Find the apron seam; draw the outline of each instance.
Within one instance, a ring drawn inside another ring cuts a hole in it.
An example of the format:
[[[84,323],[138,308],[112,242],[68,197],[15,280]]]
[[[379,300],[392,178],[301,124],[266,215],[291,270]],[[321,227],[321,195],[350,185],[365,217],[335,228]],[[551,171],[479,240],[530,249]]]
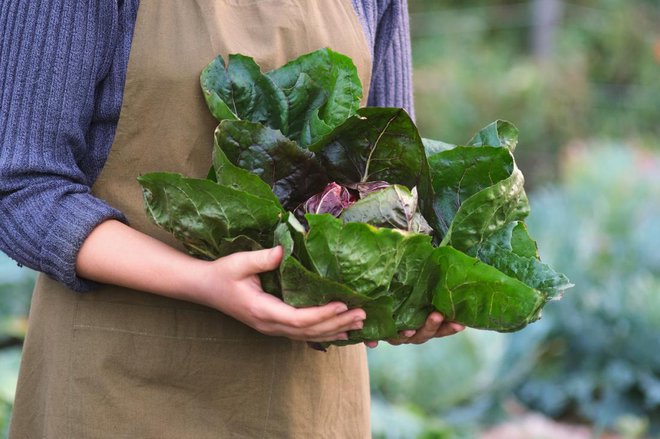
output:
[[[275,364],[276,366],[276,354],[274,351],[272,358],[272,362],[271,366],[272,370],[271,375],[271,380],[269,390],[267,408],[266,414],[264,422],[264,428],[262,438],[266,438],[267,429],[270,415],[272,400],[276,369]]]
[[[178,336],[174,336],[161,334],[156,334],[143,331],[133,331],[120,328],[98,326],[82,324],[74,324],[72,329],[95,330],[127,334],[151,337],[177,340],[200,341],[207,341],[211,342],[216,341],[243,343],[253,343],[255,342],[260,343],[267,342],[267,340],[263,341],[259,340],[247,339],[225,338],[211,337]]]
[[[67,437],[72,438],[72,422],[73,418],[72,413],[72,401],[73,371],[74,354],[73,352],[75,333],[76,321],[79,309],[79,301],[75,299],[74,309],[71,315],[70,340],[70,347],[68,351],[69,357],[67,379],[68,380],[67,387],[66,401],[67,401],[66,407],[67,421],[66,425],[67,427]]]

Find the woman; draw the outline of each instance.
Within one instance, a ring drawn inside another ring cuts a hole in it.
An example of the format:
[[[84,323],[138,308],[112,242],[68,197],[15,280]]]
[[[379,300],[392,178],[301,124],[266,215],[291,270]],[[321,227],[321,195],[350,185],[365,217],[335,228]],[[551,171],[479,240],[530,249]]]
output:
[[[173,239],[150,223],[144,214],[137,175],[153,171],[179,172],[188,176],[203,177],[209,167],[214,123],[199,92],[198,73],[216,54],[243,53],[254,57],[266,72],[304,53],[327,46],[354,59],[370,105],[405,107],[411,112],[410,61],[406,1],[326,0],[237,0],[76,2],[69,0],[39,1],[18,0],[4,3],[0,10],[2,29],[2,107],[0,172],[1,248],[19,262],[43,272],[36,285],[11,429],[10,437],[84,438],[99,437],[161,438],[272,437],[369,437],[369,390],[364,347],[352,346],[321,353],[309,349],[303,341],[345,340],[348,331],[362,327],[365,311],[336,303],[298,310],[261,291],[257,273],[276,269],[282,256],[280,248],[235,254],[209,263],[188,257]],[[463,329],[433,312],[419,331],[407,331],[392,343],[419,343]]]

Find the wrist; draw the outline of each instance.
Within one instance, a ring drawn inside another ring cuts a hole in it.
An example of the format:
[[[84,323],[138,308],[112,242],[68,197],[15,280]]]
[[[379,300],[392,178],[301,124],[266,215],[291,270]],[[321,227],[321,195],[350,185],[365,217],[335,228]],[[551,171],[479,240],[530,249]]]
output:
[[[181,264],[180,269],[181,274],[178,282],[176,294],[181,295],[180,299],[203,305],[213,307],[211,300],[212,295],[211,292],[213,262],[189,257],[185,264]]]

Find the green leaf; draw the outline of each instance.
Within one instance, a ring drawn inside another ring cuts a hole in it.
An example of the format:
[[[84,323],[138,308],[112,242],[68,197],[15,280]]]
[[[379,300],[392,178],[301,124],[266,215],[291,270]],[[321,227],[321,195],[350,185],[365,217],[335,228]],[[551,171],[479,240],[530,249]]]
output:
[[[137,178],[142,187],[148,215],[158,225],[173,234],[194,255],[209,259],[215,259],[223,254],[222,247],[225,239],[245,235],[250,237],[262,246],[270,246],[273,241],[273,232],[283,214],[281,208],[273,202],[208,180],[186,178],[178,174],[166,173],[150,173]]]
[[[530,238],[522,222],[514,222],[494,235],[478,249],[478,259],[496,268],[505,274],[520,281],[542,293],[546,301],[560,299],[565,290],[573,286],[565,275],[556,272],[550,267],[539,260],[537,255],[535,242]]]
[[[451,150],[435,154],[429,157],[429,164],[435,198],[434,208],[441,222],[443,235],[447,233],[453,220],[464,201],[478,192],[493,185],[498,182],[507,178],[511,175],[513,168],[513,158],[506,149],[489,147],[477,148],[458,146]]]
[[[321,139],[326,134],[356,112],[359,106],[362,95],[362,88],[355,65],[349,57],[325,48],[299,57],[280,68],[266,74],[286,95],[289,125],[286,129],[282,130],[287,136],[296,141],[303,147],[308,147]]]
[[[361,108],[357,115],[348,119],[321,142],[310,149],[317,153],[332,180],[345,184],[372,181],[386,181],[392,184],[401,184],[411,188],[420,185],[422,172],[428,174],[422,142],[413,122],[404,110],[397,108]]]
[[[417,210],[418,203],[416,190],[411,191],[403,185],[392,185],[388,187],[372,192],[343,211],[339,218],[346,222],[358,222],[367,223],[377,227],[385,227],[420,233],[430,234],[432,230],[424,218]]]
[[[252,58],[241,55],[230,55],[227,67],[222,57],[218,56],[205,67],[200,78],[202,89],[208,106],[212,114],[218,121],[240,119],[263,123],[277,129],[287,126],[286,98],[282,90],[274,84],[270,78],[262,74],[259,67]]]
[[[315,270],[322,276],[346,285],[362,295],[376,297],[387,294],[397,263],[398,247],[404,239],[404,235],[393,229],[378,228],[362,223],[352,223],[342,224],[342,221],[327,214],[320,215],[308,214],[305,217],[309,225],[309,230],[305,244]]]
[[[214,181],[221,185],[245,192],[263,199],[268,200],[280,207],[280,202],[274,194],[269,185],[256,175],[243,168],[236,166],[230,162],[226,155],[218,145],[216,139],[213,155],[213,163]]]
[[[377,340],[396,336],[396,329],[392,315],[392,300],[389,296],[375,299],[356,292],[344,284],[328,279],[308,270],[292,257],[287,257],[281,267],[282,289],[283,300],[290,305],[297,307],[303,307],[323,305],[335,301],[344,302],[350,309],[357,308],[364,309],[367,317],[361,330],[349,332],[349,342],[336,342],[332,344],[351,344],[367,340]]]
[[[524,257],[540,259],[539,256],[537,243],[529,236],[526,225],[521,221],[515,223],[515,225],[512,231],[511,241],[511,248],[514,253]]]
[[[430,286],[435,284],[432,280],[438,273],[435,266],[429,264],[430,255],[433,250],[430,236],[424,235],[410,234],[402,243],[399,249],[398,263],[390,287],[390,293],[393,299],[393,307],[397,330],[416,329],[423,325],[429,313],[433,311],[431,304],[432,292]]]
[[[433,155],[429,159],[435,198],[434,206],[444,233],[443,244],[450,245],[469,254],[476,254],[476,246],[510,222],[522,219],[528,214],[529,208],[526,196],[523,189],[524,179],[508,149],[497,147],[487,147],[475,148],[459,146],[453,149]]]
[[[466,145],[473,146],[482,146],[505,147],[513,153],[517,145],[519,131],[512,123],[503,120],[498,120],[481,129]]]
[[[215,132],[215,140],[217,145],[225,154],[231,163],[258,176],[271,187],[273,192],[287,210],[293,210],[311,195],[322,190],[328,181],[327,177],[323,169],[311,152],[301,148],[294,142],[287,138],[278,131],[264,126],[260,124],[247,121],[222,121]]]
[[[517,279],[510,277],[493,267],[450,247],[440,247],[435,249],[431,255],[431,261],[436,264],[439,275],[434,289],[433,304],[447,319],[475,328],[494,330],[505,332],[518,330],[539,318],[541,308],[545,302],[545,296]]]
[[[398,337],[396,324],[393,318],[393,299],[389,296],[381,296],[363,304],[361,307],[365,312],[367,317],[361,330],[349,331],[349,342],[343,342],[341,341],[333,343],[338,345],[359,343],[365,341],[374,340],[384,340]]]
[[[434,197],[425,150],[418,132],[412,120],[403,109],[393,108],[361,108],[356,115],[348,119],[325,138],[311,149],[317,153],[319,159],[332,181],[344,184],[372,181],[385,181],[391,184],[399,184],[411,189],[416,187],[418,191],[420,211],[434,230],[438,230],[437,219],[432,205]]]
[[[452,149],[458,145],[451,144],[436,140],[426,138],[422,138],[422,142],[425,150],[426,155],[429,157],[440,152],[446,151]]]
[[[476,254],[479,244],[510,222],[523,219],[529,214],[529,207],[523,187],[523,174],[515,167],[512,175],[494,185],[483,190],[466,200],[461,206],[455,217],[445,238],[453,247],[472,255]]]

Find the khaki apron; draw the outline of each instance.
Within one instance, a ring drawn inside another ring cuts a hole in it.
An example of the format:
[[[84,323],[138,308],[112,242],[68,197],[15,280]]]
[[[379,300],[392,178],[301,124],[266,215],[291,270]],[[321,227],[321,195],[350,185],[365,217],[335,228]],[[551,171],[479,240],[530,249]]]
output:
[[[362,438],[370,436],[368,376],[364,346],[332,348],[325,354],[311,349],[305,343],[265,336],[221,313],[205,307],[114,286],[103,286],[91,293],[77,294],[42,274],[36,285],[10,435],[11,439],[38,438],[222,438],[227,437]],[[179,248],[171,236],[150,223],[145,214],[136,176],[150,171],[169,171],[204,178],[210,165],[213,131],[216,125],[206,107],[199,86],[199,72],[216,54],[243,53],[254,57],[266,72],[295,57],[325,46],[353,57],[366,90],[370,80],[371,55],[350,0],[189,0],[173,1],[141,0],[130,57],[121,116],[109,159],[92,191],[123,212],[133,227]]]

